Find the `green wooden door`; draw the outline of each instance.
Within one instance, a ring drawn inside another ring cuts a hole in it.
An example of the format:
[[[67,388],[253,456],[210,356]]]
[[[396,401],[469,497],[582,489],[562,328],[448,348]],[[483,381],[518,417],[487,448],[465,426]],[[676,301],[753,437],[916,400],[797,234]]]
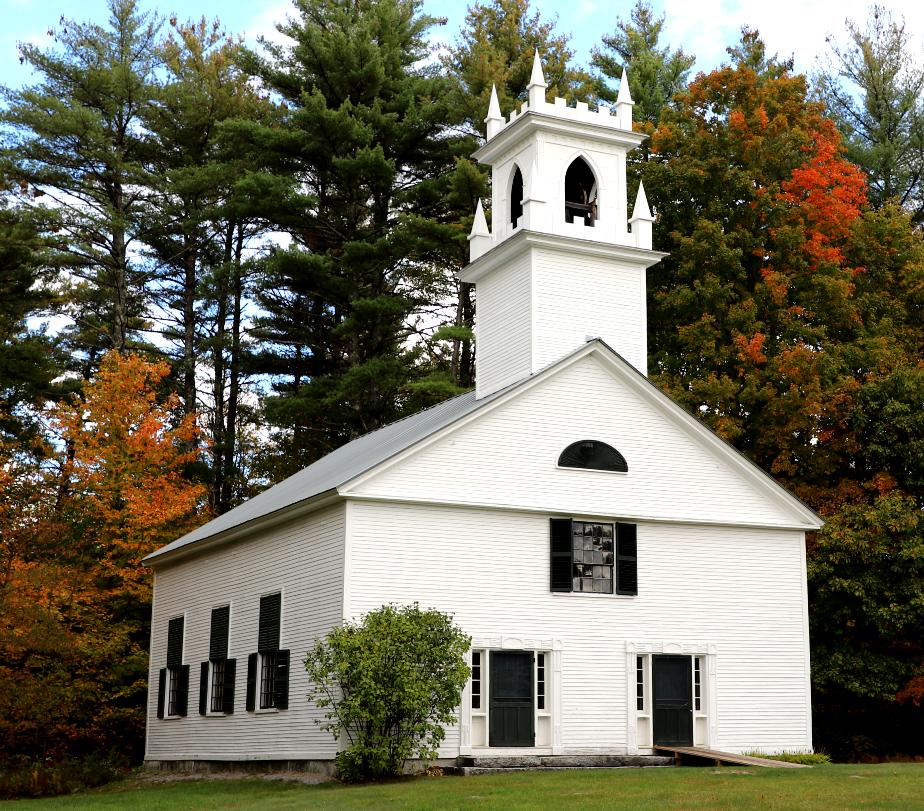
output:
[[[489,723],[489,747],[532,747],[535,741],[534,726],[535,711],[534,704],[534,656],[531,652],[513,651],[491,651],[490,656],[489,680],[490,684]]]
[[[654,745],[677,746],[693,746],[692,683],[692,659],[688,656],[664,655],[655,655],[652,662],[652,676],[654,723]]]

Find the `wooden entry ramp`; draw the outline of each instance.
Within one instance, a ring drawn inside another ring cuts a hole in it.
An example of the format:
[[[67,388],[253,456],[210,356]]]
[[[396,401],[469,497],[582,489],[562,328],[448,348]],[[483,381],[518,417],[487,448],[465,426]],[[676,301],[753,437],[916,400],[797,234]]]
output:
[[[655,750],[659,752],[669,752],[674,756],[675,762],[679,766],[684,759],[713,761],[717,767],[726,764],[731,764],[761,767],[798,768],[811,768],[806,764],[801,764],[767,758],[730,753],[698,747],[655,746]]]

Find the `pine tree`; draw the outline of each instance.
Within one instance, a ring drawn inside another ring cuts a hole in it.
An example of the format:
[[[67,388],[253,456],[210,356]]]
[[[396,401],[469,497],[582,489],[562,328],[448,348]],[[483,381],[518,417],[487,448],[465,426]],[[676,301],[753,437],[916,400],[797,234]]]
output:
[[[262,81],[284,102],[280,124],[273,128],[240,122],[235,136],[251,144],[253,165],[263,170],[250,177],[253,200],[272,201],[264,216],[293,238],[289,248],[273,252],[262,264],[257,298],[265,315],[255,321],[255,335],[263,344],[251,367],[274,378],[275,394],[265,402],[268,422],[280,429],[281,452],[273,476],[291,472],[354,437],[399,417],[420,351],[411,338],[412,315],[436,301],[447,291],[440,231],[430,224],[446,213],[443,189],[454,165],[459,141],[446,131],[453,119],[452,86],[436,65],[426,62],[426,33],[434,20],[419,13],[420,3],[407,0],[299,0],[296,17],[279,28],[294,41],[294,46],[268,46],[270,60],[254,60]]]
[[[42,81],[33,88],[3,91],[7,106],[0,114],[8,135],[3,151],[6,176],[27,194],[39,189],[48,203],[47,214],[54,215],[59,244],[69,258],[65,266],[74,281],[69,312],[75,323],[68,333],[75,352],[83,354],[82,371],[87,374],[107,349],[122,351],[138,338],[145,321],[146,276],[135,255],[140,204],[147,188],[150,147],[140,119],[151,95],[156,65],[156,21],[138,11],[135,0],[111,0],[108,27],[63,20],[54,34],[57,47],[45,50],[30,44],[21,45],[21,59],[34,69]]]
[[[591,63],[603,76],[605,80],[620,81],[624,69],[628,69],[627,73],[631,95],[634,102],[633,117],[643,131],[651,132],[658,121],[661,111],[686,85],[695,57],[688,55],[681,49],[671,50],[669,46],[659,47],[666,16],[655,17],[651,5],[645,0],[638,0],[630,12],[629,19],[618,19],[616,31],[602,37],[602,47],[593,48]],[[604,100],[615,102],[618,93],[605,84],[599,93]]]
[[[873,5],[865,30],[849,19],[846,24],[848,39],[845,46],[831,41],[831,60],[816,78],[818,93],[839,125],[847,143],[849,157],[866,171],[869,179],[871,199],[874,205],[881,206],[894,199],[911,212],[917,225],[924,222],[924,67],[912,52],[912,39],[903,20],[896,22],[885,6]]]
[[[162,334],[171,344],[183,413],[203,412],[209,432],[211,503],[216,512],[226,512],[244,493],[237,478],[238,426],[245,389],[241,362],[246,340],[242,339],[247,278],[245,254],[261,231],[258,212],[244,209],[236,185],[247,177],[249,166],[223,138],[222,124],[235,118],[265,122],[273,107],[250,86],[248,77],[236,63],[240,45],[225,34],[217,21],[180,22],[172,17],[169,32],[159,49],[167,72],[144,117],[155,151],[150,197],[146,204],[143,238],[157,267],[155,296]]]
[[[58,387],[51,383],[61,372],[64,360],[58,352],[54,341],[43,328],[30,326],[30,320],[51,315],[57,304],[57,297],[52,288],[55,275],[55,253],[49,243],[40,234],[41,225],[25,207],[5,208],[0,199],[0,435],[15,441],[28,441],[39,429],[35,411],[55,395]]]

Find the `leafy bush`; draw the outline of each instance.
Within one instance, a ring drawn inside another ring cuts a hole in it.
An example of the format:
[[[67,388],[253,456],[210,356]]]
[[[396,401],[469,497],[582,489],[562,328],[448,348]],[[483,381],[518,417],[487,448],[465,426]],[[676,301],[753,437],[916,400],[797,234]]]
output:
[[[336,759],[339,777],[351,782],[400,774],[406,760],[415,756],[426,762],[435,757],[445,732],[442,725],[451,723],[470,672],[464,658],[472,640],[453,624],[451,616],[434,610],[422,610],[416,605],[401,607],[386,605],[366,615],[360,623],[348,623],[334,629],[308,652],[305,664],[311,683],[310,694],[319,708],[330,708],[320,725],[340,740],[344,735],[350,744]]]
[[[34,797],[66,794],[81,789],[97,787],[105,784],[118,777],[118,772],[107,759],[93,755],[87,757],[70,759],[57,763],[50,763],[22,758],[10,758],[0,769],[0,799],[19,797]]]
[[[820,752],[812,753],[785,752],[769,754],[758,752],[747,753],[754,757],[765,758],[781,761],[809,765],[830,765],[832,761],[828,755]]]

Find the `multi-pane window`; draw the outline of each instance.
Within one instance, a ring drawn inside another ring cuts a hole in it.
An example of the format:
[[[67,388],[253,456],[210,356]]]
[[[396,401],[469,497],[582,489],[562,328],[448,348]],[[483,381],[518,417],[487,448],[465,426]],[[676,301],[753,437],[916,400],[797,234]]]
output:
[[[482,685],[482,656],[480,651],[472,651],[471,704],[472,709],[481,709]]]
[[[248,656],[246,707],[249,712],[258,708],[284,710],[288,707],[290,650],[280,650],[282,596],[281,591],[260,597],[257,651]]]
[[[212,673],[210,711],[213,712],[223,712],[225,705],[224,701],[225,697],[224,683],[226,668],[226,660],[222,659],[211,663],[211,669]]]
[[[212,609],[210,634],[209,663],[203,666],[203,677],[209,672],[211,684],[208,708],[210,712],[233,713],[234,662],[228,660],[230,621],[230,606],[226,605]],[[204,699],[200,697],[200,711],[205,712],[202,703]]]
[[[606,523],[555,518],[550,518],[550,591],[555,592],[572,592],[627,595],[638,595],[638,577],[637,526],[629,523]]]
[[[645,662],[643,656],[636,656],[636,689],[637,711],[643,712],[645,708],[645,701],[644,703],[645,691],[644,666]]]
[[[189,665],[183,664],[184,615],[169,619],[167,630],[167,646],[166,667],[161,669],[159,676],[158,695],[158,717],[181,717],[187,714],[189,675]]]
[[[693,663],[694,697],[694,710],[698,712],[702,709],[702,657],[694,657]]]
[[[613,593],[614,531],[613,524],[574,521],[572,525],[572,591],[578,592]]]
[[[537,656],[537,683],[536,687],[537,705],[537,710],[544,710],[546,706],[546,677],[545,654],[540,652]]]
[[[275,695],[276,673],[276,657],[277,651],[266,651],[260,654],[261,664],[260,687],[260,701],[259,705],[261,709],[273,708],[276,706]]]
[[[180,679],[178,668],[168,668],[168,689],[167,712],[167,716],[174,716],[178,715],[180,690],[179,691]]]

